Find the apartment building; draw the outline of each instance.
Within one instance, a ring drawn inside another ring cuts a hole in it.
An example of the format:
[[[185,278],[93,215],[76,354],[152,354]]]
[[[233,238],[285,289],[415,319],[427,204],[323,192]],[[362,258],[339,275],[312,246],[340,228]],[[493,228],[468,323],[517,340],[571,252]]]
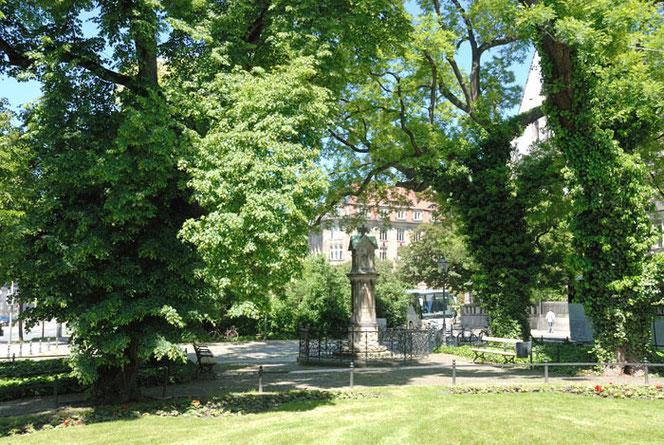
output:
[[[362,201],[354,197],[350,198],[337,209],[337,214],[326,217],[318,230],[309,236],[310,253],[323,253],[332,264],[340,263],[351,260],[349,249],[350,237],[358,232],[349,228],[353,226],[349,221],[359,218],[366,222],[362,224],[368,228],[370,236],[375,236],[378,244],[377,257],[394,261],[399,260],[399,247],[406,245],[412,241],[414,236],[414,231],[420,224],[434,222],[436,214],[436,204],[420,197],[412,191],[394,187],[385,199],[381,199]]]

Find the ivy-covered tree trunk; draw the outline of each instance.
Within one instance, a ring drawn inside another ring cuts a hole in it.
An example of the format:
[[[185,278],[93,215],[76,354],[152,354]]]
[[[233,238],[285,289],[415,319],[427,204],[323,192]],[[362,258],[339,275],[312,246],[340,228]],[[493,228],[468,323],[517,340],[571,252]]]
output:
[[[440,195],[449,197],[463,223],[460,230],[465,236],[468,247],[479,267],[473,275],[473,282],[482,306],[490,316],[492,334],[497,336],[529,338],[530,332],[527,310],[533,280],[536,275],[536,268],[533,240],[527,229],[525,208],[515,191],[509,164],[512,148],[511,141],[521,131],[521,127],[510,121],[494,127],[494,131],[478,143],[463,160],[447,163],[439,169],[430,173],[433,177],[430,182]]]
[[[636,135],[623,134],[602,116],[609,104],[602,105],[601,97],[609,95],[613,79],[605,74],[617,62],[608,55],[598,56],[599,50],[591,57],[581,43],[556,38],[555,24],[549,23],[539,39],[548,121],[554,135],[553,141],[563,152],[570,172],[568,185],[573,202],[573,212],[570,223],[575,253],[573,260],[575,270],[583,276],[578,294],[587,314],[593,322],[596,347],[600,360],[626,362],[640,361],[651,353],[650,332],[654,305],[661,297],[657,288],[658,266],[648,253],[653,241],[653,230],[648,214],[652,192],[646,181],[647,169],[637,154],[624,150],[625,140],[634,140]],[[596,11],[598,17],[607,12]]]

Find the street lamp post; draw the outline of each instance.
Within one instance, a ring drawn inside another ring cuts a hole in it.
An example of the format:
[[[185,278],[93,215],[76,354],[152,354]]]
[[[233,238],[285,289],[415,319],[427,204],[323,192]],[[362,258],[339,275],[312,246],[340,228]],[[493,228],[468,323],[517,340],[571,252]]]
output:
[[[9,296],[11,296],[11,301],[10,305],[9,318],[8,326],[9,330],[8,344],[7,357],[11,357],[11,352],[13,320],[14,296],[16,292],[14,282],[11,282],[10,292],[7,297],[9,303]]]
[[[441,257],[437,264],[438,269],[439,273],[441,273],[443,277],[443,297],[446,302],[446,306],[449,301],[447,297],[446,290],[446,283],[447,275],[449,268],[449,263],[442,254]],[[446,327],[446,323],[444,321],[443,326]]]

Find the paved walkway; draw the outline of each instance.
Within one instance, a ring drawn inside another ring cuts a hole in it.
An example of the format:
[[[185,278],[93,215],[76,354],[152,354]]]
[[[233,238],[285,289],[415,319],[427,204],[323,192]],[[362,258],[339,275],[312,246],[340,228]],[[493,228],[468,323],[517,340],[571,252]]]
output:
[[[209,344],[219,364],[215,368],[215,375],[204,375],[194,383],[167,386],[166,397],[194,396],[199,397],[209,397],[229,392],[244,392],[258,389],[258,368],[261,364],[264,370],[263,383],[265,391],[281,391],[291,389],[348,389],[350,381],[350,370],[346,367],[303,366],[296,364],[298,341],[269,341],[265,342],[230,342]],[[543,369],[504,368],[487,365],[474,365],[464,358],[445,354],[433,354],[412,367],[363,368],[359,366],[354,371],[354,387],[367,387],[413,385],[452,385],[451,361],[456,360],[457,366],[456,384],[509,384],[544,383]],[[53,396],[0,403],[0,417],[50,410],[55,406]],[[598,376],[592,375],[577,377],[557,375],[551,370],[549,383],[585,383],[590,384],[627,383],[644,384],[644,376]],[[61,405],[75,405],[84,403],[84,394],[69,394],[60,397]],[[146,396],[162,398],[162,387],[155,387],[144,390]],[[650,377],[650,384],[664,384],[664,378]],[[189,357],[194,359],[192,346],[188,345]]]

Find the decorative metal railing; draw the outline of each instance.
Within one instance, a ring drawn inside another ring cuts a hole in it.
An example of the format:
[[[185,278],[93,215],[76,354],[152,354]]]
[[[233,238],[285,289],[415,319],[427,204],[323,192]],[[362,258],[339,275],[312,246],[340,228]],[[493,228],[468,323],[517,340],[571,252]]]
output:
[[[437,346],[443,343],[444,339],[443,332],[435,329],[426,330],[397,328],[369,330],[365,329],[327,330],[305,329],[300,330],[298,361],[302,363],[313,362],[339,362],[362,361],[368,362],[379,361],[407,361],[425,357]]]

